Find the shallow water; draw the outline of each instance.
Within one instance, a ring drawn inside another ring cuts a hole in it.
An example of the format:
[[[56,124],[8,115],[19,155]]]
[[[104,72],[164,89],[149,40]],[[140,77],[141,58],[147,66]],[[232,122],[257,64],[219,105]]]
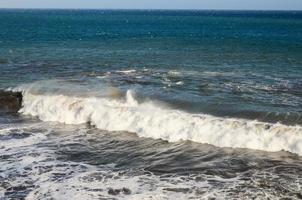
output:
[[[302,12],[172,11],[30,10],[0,10],[0,90],[22,92],[22,98],[17,94],[0,92],[0,199],[302,199],[302,120],[301,116],[302,100]],[[16,113],[20,100],[23,107]]]
[[[0,141],[1,151],[1,194],[6,198],[49,199],[68,199],[72,198],[83,199],[183,199],[215,198],[219,199],[232,198],[245,199],[288,198],[301,198],[301,166],[302,162],[301,157],[285,152],[272,153],[242,149],[219,148],[209,145],[186,142],[169,143],[159,140],[140,138],[131,133],[102,131],[85,125],[79,126],[42,122],[21,117],[13,117],[7,122],[2,124]]]

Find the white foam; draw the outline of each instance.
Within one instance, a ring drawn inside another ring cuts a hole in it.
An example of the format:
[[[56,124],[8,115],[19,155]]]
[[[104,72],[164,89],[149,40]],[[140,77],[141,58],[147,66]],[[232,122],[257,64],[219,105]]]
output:
[[[0,147],[4,147],[7,149],[13,148],[20,147],[30,146],[37,143],[42,140],[46,138],[46,133],[37,133],[29,137],[23,138],[22,140],[16,139],[15,139],[0,141]],[[0,131],[0,135],[2,136],[11,134],[12,132],[18,134],[23,134],[25,129],[29,129],[32,127],[30,126],[15,126],[13,127],[1,128]]]
[[[74,142],[76,137],[80,136],[82,130],[77,129],[76,134],[70,138],[59,137],[57,138],[48,138],[49,130],[40,130],[43,127],[38,124],[33,124],[31,128],[38,128],[41,133],[33,133],[26,138],[6,140],[0,140],[0,151],[1,155],[9,156],[9,159],[4,159],[0,160],[0,170],[6,173],[1,175],[3,179],[12,188],[21,186],[28,187],[28,193],[23,197],[27,200],[48,199],[113,199],[147,199],[151,200],[160,199],[186,199],[195,197],[194,190],[204,190],[204,196],[215,196],[212,192],[217,190],[205,181],[195,181],[194,177],[190,178],[186,176],[173,176],[162,178],[149,172],[141,171],[116,171],[114,164],[95,166],[79,162],[57,159],[55,149],[49,148],[49,144],[66,144],[66,142]],[[1,134],[21,133],[26,130],[30,130],[28,126],[21,126],[15,129],[0,129]],[[9,198],[6,194],[8,188],[0,187],[0,199],[4,199]],[[190,190],[187,192],[173,192],[180,188]],[[116,195],[110,194],[110,190],[120,191]],[[10,145],[14,142],[14,146]],[[46,126],[49,127],[47,122]]]
[[[184,82],[183,81],[179,81],[174,84],[178,85],[184,85]]]
[[[145,137],[157,139],[162,139],[170,142],[174,142],[182,140],[188,140],[201,143],[205,143],[221,147],[247,148],[268,151],[276,151],[285,150],[302,155],[302,126],[288,126],[276,123],[272,124],[242,119],[226,118],[221,118],[203,114],[192,114],[181,111],[164,108],[153,102],[138,103],[133,96],[133,92],[127,91],[126,100],[115,100],[106,98],[86,97],[87,98],[62,95],[41,95],[33,94],[28,90],[24,90],[23,107],[20,111],[20,113],[31,115],[39,118],[44,121],[54,121],[69,124],[73,124],[90,123],[100,129],[111,131],[123,131],[134,132],[140,137]]]
[[[131,70],[119,70],[115,72],[127,74],[134,73],[137,71],[133,69],[129,69]]]
[[[164,200],[185,199],[243,199],[246,197],[261,199],[268,198],[273,199],[280,198],[285,196],[298,194],[301,190],[299,175],[297,175],[293,181],[291,174],[286,174],[271,173],[271,168],[260,170],[253,170],[249,173],[237,171],[237,177],[225,179],[219,176],[213,174],[195,173],[182,175],[171,173],[156,175],[142,169],[131,169],[131,167],[126,170],[118,169],[114,162],[107,165],[91,165],[87,163],[65,159],[60,156],[69,144],[84,142],[82,145],[89,145],[85,139],[100,139],[98,134],[87,134],[88,129],[80,126],[60,126],[56,123],[46,123],[42,122],[29,125],[21,125],[14,129],[0,129],[2,135],[8,135],[18,133],[27,132],[32,133],[25,138],[11,138],[11,143],[7,140],[0,140],[0,153],[9,159],[0,159],[0,166],[1,176],[3,183],[0,187],[0,199],[10,199],[9,192],[15,192],[12,198],[18,198],[18,189],[13,189],[21,186],[27,188],[24,198],[27,200],[50,199],[104,199],[139,200],[144,199],[149,200],[166,199]],[[118,194],[112,195],[109,190],[119,190]],[[53,129],[60,131],[53,135],[51,133]],[[269,189],[263,190],[263,183]],[[212,167],[211,163],[206,163],[207,166]],[[125,192],[124,188],[128,189],[129,192]],[[284,189],[279,191],[280,186]],[[283,192],[285,191],[290,191],[293,193]],[[74,148],[68,149],[68,152]],[[10,145],[14,142],[14,146]]]

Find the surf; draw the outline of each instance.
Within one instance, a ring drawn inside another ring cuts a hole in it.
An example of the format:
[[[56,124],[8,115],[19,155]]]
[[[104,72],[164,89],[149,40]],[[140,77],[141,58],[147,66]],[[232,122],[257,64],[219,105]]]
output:
[[[134,133],[141,137],[157,139],[161,139],[170,142],[189,141],[208,144],[220,147],[243,148],[274,152],[282,151],[283,150],[302,155],[302,127],[298,125],[290,126],[278,123],[266,123],[255,120],[251,120],[236,118],[218,117],[206,114],[194,114],[179,110],[173,109],[151,100],[141,102],[137,101],[134,91],[128,90],[123,98],[116,98],[89,96],[78,96],[50,93],[36,93],[29,89],[22,88],[22,106],[19,113],[36,117],[43,121],[48,121],[69,124],[82,124],[87,123],[101,130],[128,132]]]

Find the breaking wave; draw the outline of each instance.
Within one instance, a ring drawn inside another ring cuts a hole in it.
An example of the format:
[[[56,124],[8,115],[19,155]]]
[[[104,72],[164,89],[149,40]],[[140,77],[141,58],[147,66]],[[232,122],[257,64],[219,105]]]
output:
[[[245,148],[267,151],[279,151],[283,150],[302,155],[302,126],[289,126],[278,123],[267,123],[251,120],[216,117],[204,114],[193,114],[178,110],[171,109],[152,101],[148,101],[140,103],[136,100],[134,93],[130,90],[128,90],[124,99],[115,99],[103,97],[80,97],[76,96],[53,94],[37,94],[26,88],[23,92],[23,98],[22,107],[18,112],[28,115],[35,116],[44,121],[51,121],[69,124],[77,124],[88,123],[102,130],[115,131],[124,131],[136,133],[140,137],[144,137],[165,140],[171,142],[175,142],[185,140],[201,143],[205,143],[220,147]]]

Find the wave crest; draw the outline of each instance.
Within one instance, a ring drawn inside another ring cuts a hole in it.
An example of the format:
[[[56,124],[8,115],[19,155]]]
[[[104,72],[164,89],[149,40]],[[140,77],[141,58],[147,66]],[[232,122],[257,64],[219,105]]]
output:
[[[44,95],[34,94],[29,91],[23,91],[23,108],[18,112],[38,117],[44,121],[54,121],[69,124],[76,124],[89,123],[102,130],[115,131],[124,131],[136,133],[140,137],[145,137],[157,139],[162,139],[171,142],[186,140],[214,145],[220,147],[247,148],[268,151],[276,151],[285,150],[302,155],[302,126],[287,126],[278,123],[274,124],[242,119],[228,118],[222,118],[204,114],[192,114],[177,110],[168,109],[161,106],[154,102],[148,102],[138,103],[134,96],[132,91],[128,91],[124,100],[117,99],[90,97],[78,97],[63,95]]]

